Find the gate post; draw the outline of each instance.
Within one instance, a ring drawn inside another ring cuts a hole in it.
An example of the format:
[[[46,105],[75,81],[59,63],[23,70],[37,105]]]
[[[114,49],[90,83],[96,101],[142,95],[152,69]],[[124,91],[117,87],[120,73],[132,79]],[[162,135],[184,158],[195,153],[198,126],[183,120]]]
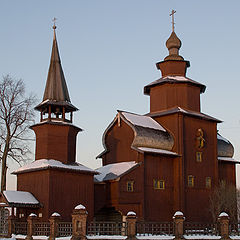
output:
[[[220,229],[221,239],[227,240],[225,239],[230,239],[229,236],[229,217],[227,213],[223,212],[219,215],[218,221],[220,222]]]
[[[15,223],[16,219],[14,215],[10,215],[8,218],[8,233],[7,237],[10,238],[11,238],[12,234],[16,233],[15,232]]]
[[[174,226],[174,231],[175,239],[180,240],[178,239],[183,239],[184,231],[184,227],[183,225],[185,218],[182,212],[178,211],[174,214],[173,218]]]
[[[49,220],[50,224],[50,235],[48,239],[51,240],[55,240],[55,238],[59,236],[59,222],[61,217],[60,214],[59,214],[55,212],[55,213],[52,214]]]
[[[136,238],[136,219],[137,221],[136,213],[132,211],[131,211],[127,213],[127,219],[126,217],[127,225],[127,239],[130,240],[135,240]]]
[[[33,213],[32,213],[28,216],[27,221],[27,235],[25,239],[27,240],[31,240],[33,239],[32,237],[34,234],[34,222],[36,221],[37,217],[37,215]]]
[[[73,209],[72,218],[72,235],[71,240],[86,240],[87,226],[87,216],[88,214],[86,210],[85,206],[81,205],[76,206],[74,210]]]

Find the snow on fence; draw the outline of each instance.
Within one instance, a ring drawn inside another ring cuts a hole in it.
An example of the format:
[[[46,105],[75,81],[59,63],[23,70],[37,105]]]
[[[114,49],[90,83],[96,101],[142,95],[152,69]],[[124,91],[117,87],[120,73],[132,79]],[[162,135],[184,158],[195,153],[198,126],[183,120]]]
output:
[[[138,235],[173,235],[174,233],[173,226],[174,228],[173,222],[137,222],[136,225],[136,231]]]
[[[187,235],[214,235],[218,236],[219,234],[218,228],[219,230],[218,224],[210,223],[204,223],[188,222],[184,222],[184,234]]]

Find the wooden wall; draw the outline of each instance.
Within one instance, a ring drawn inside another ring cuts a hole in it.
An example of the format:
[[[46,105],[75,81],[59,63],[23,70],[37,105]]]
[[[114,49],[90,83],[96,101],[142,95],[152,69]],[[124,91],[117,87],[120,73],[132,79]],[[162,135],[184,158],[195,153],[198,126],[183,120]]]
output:
[[[89,215],[88,214],[89,219],[93,219],[94,205],[94,199],[93,176],[89,174],[85,174],[77,172],[70,172],[58,170],[51,169],[49,170],[45,170],[26,173],[18,174],[17,185],[17,190],[22,191],[26,191],[30,192],[43,204],[43,208],[36,213],[43,213],[42,221],[47,221],[52,213],[57,212],[61,215],[63,221],[71,221],[71,214],[75,206],[79,204],[83,204],[88,209]]]

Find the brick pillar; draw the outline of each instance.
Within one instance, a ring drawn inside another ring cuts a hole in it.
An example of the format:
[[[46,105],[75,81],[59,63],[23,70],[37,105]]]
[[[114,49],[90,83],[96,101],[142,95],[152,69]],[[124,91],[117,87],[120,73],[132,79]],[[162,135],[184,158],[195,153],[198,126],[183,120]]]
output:
[[[174,231],[175,239],[183,239],[184,230],[184,226],[183,226],[185,218],[182,212],[178,211],[174,214],[173,218],[174,226]]]
[[[220,231],[221,239],[230,239],[229,236],[229,217],[227,213],[223,212],[219,215],[219,216],[218,220],[220,224]]]
[[[137,221],[136,213],[132,211],[131,211],[127,213],[127,219],[126,217],[127,225],[127,239],[132,240],[136,239],[136,219]]]
[[[59,223],[61,218],[60,214],[59,214],[55,212],[55,213],[52,214],[49,220],[50,224],[50,233],[49,240],[55,240],[55,238],[59,236]]]
[[[37,215],[33,213],[32,213],[28,216],[27,221],[27,235],[25,239],[27,240],[31,240],[33,239],[32,237],[34,234],[34,222],[36,221],[37,217]]]
[[[15,223],[16,219],[14,215],[10,215],[8,218],[8,238],[11,238],[12,234],[16,233],[15,232]]]
[[[72,218],[72,235],[71,240],[84,240],[86,239],[87,225],[87,216],[88,214],[86,210],[85,206],[81,205],[76,206],[74,210],[73,209]]]

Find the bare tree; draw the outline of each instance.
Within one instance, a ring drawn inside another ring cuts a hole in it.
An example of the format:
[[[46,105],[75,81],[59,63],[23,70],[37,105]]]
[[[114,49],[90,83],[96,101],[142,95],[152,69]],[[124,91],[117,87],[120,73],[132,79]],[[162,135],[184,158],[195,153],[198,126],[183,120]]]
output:
[[[34,116],[33,105],[35,102],[35,98],[33,95],[25,96],[25,86],[23,80],[15,80],[8,75],[2,77],[2,81],[0,83],[0,157],[2,169],[1,176],[1,192],[6,190],[6,177],[8,165],[8,160],[11,159],[20,164],[25,160],[27,155],[30,153],[28,131],[29,133],[29,126],[34,123]]]
[[[224,181],[220,181],[218,186],[214,189],[210,197],[210,207],[209,209],[211,213],[214,222],[216,222],[218,217],[221,212],[225,212],[229,215],[231,223],[232,222],[237,222],[237,210],[238,206],[237,204],[237,200],[239,193],[235,186],[231,184],[226,184],[226,182]]]

